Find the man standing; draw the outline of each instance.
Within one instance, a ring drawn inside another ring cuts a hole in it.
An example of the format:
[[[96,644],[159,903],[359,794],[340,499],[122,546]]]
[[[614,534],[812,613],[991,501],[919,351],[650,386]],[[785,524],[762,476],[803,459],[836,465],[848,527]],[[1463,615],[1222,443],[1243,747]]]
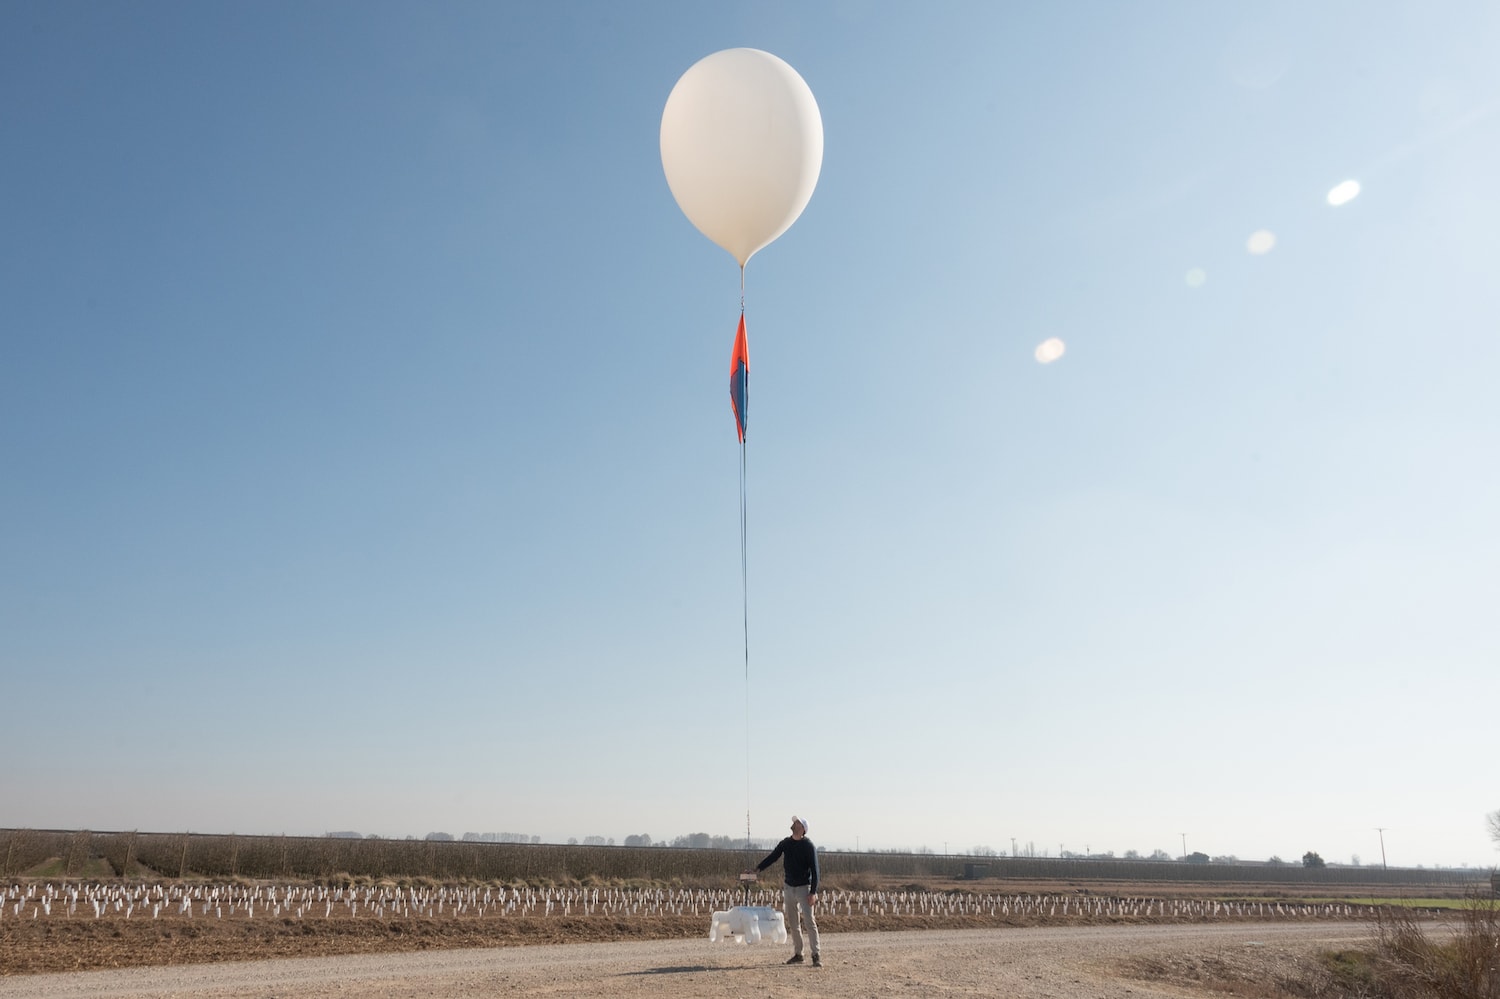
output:
[[[794,953],[786,964],[799,964],[803,962],[803,938],[801,921],[805,921],[810,939],[812,966],[821,967],[819,935],[814,912],[818,892],[819,874],[816,849],[812,841],[806,838],[807,822],[803,819],[793,815],[790,828],[791,835],[781,840],[772,852],[754,870],[762,872],[779,858],[783,858],[784,874],[784,916],[792,937]]]

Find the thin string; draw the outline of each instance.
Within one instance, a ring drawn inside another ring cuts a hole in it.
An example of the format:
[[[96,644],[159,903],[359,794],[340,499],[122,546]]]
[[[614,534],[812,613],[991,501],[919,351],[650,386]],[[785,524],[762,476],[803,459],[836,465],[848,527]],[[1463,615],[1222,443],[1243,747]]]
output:
[[[746,790],[746,837],[748,850],[751,840],[751,720],[748,633],[748,573],[747,550],[747,496],[746,481],[747,477],[746,442],[743,435],[741,439],[740,472],[740,530],[742,577],[742,611],[744,638],[745,730]],[[745,316],[744,265],[740,267],[741,322]],[[748,382],[748,370],[745,377]]]
[[[748,634],[748,583],[747,560],[747,501],[746,480],[747,474],[746,447],[742,440],[741,445],[740,478],[740,508],[742,587],[742,605],[744,636],[745,713],[746,795],[746,827],[747,849],[751,838],[750,804],[751,800],[751,727]]]

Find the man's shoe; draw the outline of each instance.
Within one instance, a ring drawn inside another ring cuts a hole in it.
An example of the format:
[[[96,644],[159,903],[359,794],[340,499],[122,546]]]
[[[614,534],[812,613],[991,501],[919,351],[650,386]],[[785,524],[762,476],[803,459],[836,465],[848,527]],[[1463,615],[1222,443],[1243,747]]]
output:
[[[800,954],[795,954],[784,963],[790,965],[799,964],[803,963],[804,957]]]
[[[822,963],[819,954],[815,953],[812,956],[812,960],[811,962],[813,967],[821,967]]]

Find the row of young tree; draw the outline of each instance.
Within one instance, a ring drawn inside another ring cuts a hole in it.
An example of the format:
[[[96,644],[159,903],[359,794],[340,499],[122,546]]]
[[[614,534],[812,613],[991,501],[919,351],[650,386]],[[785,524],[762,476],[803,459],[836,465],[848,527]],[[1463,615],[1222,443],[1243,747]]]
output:
[[[542,842],[541,837],[536,835],[506,832],[487,832],[483,833],[467,832],[458,837],[446,832],[437,831],[427,833],[421,840],[436,842],[452,842],[456,841],[488,843],[537,844]],[[324,834],[325,838],[358,840],[362,839],[379,840],[385,838],[376,833],[364,834],[357,831],[335,831]],[[408,835],[401,841],[415,841],[419,837]]]
[[[753,849],[771,849],[775,840],[737,838],[700,832],[678,836],[670,840],[664,839],[655,840],[648,834],[626,835],[620,845],[627,847],[649,847],[732,850]],[[435,842],[468,842],[522,844],[541,844],[543,839],[539,835],[505,832],[466,832],[459,836],[446,832],[437,831],[428,833],[420,840]],[[569,837],[564,846],[617,846],[615,838],[596,835]],[[365,834],[355,831],[336,831],[325,834],[325,838],[382,840],[378,834]],[[401,841],[414,841],[419,837],[408,835]]]
[[[1157,849],[1144,856],[1135,849],[1126,850],[1118,858],[1113,851],[1093,852],[1086,850],[1081,853],[1061,848],[1057,856],[1064,860],[1084,860],[1097,861],[1116,860],[1159,863],[1168,862],[1183,862],[1193,864],[1224,864],[1263,863],[1270,866],[1282,866],[1288,863],[1279,856],[1272,856],[1264,862],[1246,861],[1235,855],[1211,856],[1202,852],[1193,852],[1183,856],[1173,856],[1164,850]],[[988,846],[981,845],[959,855],[990,858],[1002,858],[1007,855]],[[1302,856],[1303,867],[1316,868],[1327,867],[1326,863],[1318,853],[1311,850]],[[1012,856],[1027,858],[1048,857],[1047,851],[1038,852],[1032,843],[1018,848]],[[1349,866],[1361,867],[1360,856],[1354,854]],[[915,851],[900,852],[932,853],[924,848]]]
[[[1088,850],[1077,852],[1060,847],[1057,857],[1064,860],[1117,860],[1164,863],[1175,862],[1230,865],[1262,863],[1273,868],[1290,864],[1277,854],[1262,862],[1248,861],[1231,854],[1211,856],[1199,850],[1179,857],[1159,848],[1145,855],[1134,849],[1125,850],[1118,858],[1114,851],[1095,852]],[[694,849],[749,850],[771,849],[775,840],[737,838],[699,832],[666,839],[654,839],[648,834],[627,835],[621,844],[626,847],[665,847]],[[499,839],[489,839],[496,834],[478,835],[466,832],[462,838],[466,841],[540,843],[540,837],[510,837],[514,834],[502,833]],[[1033,841],[1022,845],[1014,843],[1011,858],[1048,858],[1047,850],[1038,851]],[[983,858],[1004,858],[1007,854],[988,845],[977,845],[956,855]],[[581,839],[568,838],[567,846],[616,846],[614,837],[586,836]],[[1300,859],[1304,868],[1327,868],[1328,862],[1316,851],[1306,851]],[[919,847],[869,851],[873,853],[888,853],[933,856],[936,852],[924,845]],[[1486,817],[1489,834],[1500,848],[1500,809]],[[1362,867],[1362,858],[1354,853],[1346,866]],[[452,839],[441,833],[428,835],[429,839]]]
[[[690,848],[691,835],[680,848],[548,844],[352,838],[0,829],[0,877],[244,878],[341,881],[353,878],[410,877],[444,881],[521,882],[534,885],[582,882],[586,879],[637,880],[694,886],[729,884],[765,846],[722,848]],[[979,861],[972,857],[915,853],[825,851],[819,864],[830,883],[853,876],[978,879],[1104,877],[1131,880],[1460,884],[1475,880],[1480,872],[1337,867],[1167,863],[1118,859],[996,858]]]
[[[1289,863],[1276,854],[1263,862],[1245,861],[1235,855],[1211,856],[1200,851],[1176,857],[1159,848],[1146,855],[1132,848],[1117,858],[1114,852],[1073,851],[1060,847],[1058,857],[1063,860],[1112,860],[1232,865],[1246,863],[1262,863],[1275,868]],[[686,849],[739,850],[766,850],[774,846],[774,840],[739,838],[698,832],[667,839],[655,839],[646,833],[626,835],[620,845],[630,848],[654,847]],[[542,844],[539,835],[507,832],[466,832],[459,836],[444,832],[430,832],[421,838],[426,841],[522,844]],[[589,835],[581,838],[569,837],[566,846],[611,847],[618,845],[613,837]],[[1016,844],[1013,840],[1012,858],[1048,858],[1050,852],[1037,849],[1034,842]],[[977,845],[955,855],[982,858],[1005,858],[1007,854],[988,845]],[[1486,815],[1487,833],[1500,848],[1500,809]],[[1301,865],[1306,868],[1327,868],[1328,862],[1316,851],[1308,851],[1301,856]],[[364,834],[354,831],[338,831],[325,834],[328,838],[380,840],[379,834]],[[868,852],[933,856],[936,852],[926,846]],[[1355,854],[1347,866],[1362,867],[1361,857]],[[407,835],[405,841],[417,840],[415,836]]]

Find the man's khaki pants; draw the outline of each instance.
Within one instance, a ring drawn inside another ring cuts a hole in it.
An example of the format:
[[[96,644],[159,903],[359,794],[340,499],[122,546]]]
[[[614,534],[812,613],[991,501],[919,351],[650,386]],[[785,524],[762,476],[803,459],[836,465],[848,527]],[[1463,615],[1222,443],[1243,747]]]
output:
[[[817,956],[820,952],[819,943],[819,934],[813,907],[809,902],[810,886],[800,886],[784,885],[784,918],[793,943],[794,954],[801,955],[804,950],[804,943],[801,922],[805,920],[812,954]]]

